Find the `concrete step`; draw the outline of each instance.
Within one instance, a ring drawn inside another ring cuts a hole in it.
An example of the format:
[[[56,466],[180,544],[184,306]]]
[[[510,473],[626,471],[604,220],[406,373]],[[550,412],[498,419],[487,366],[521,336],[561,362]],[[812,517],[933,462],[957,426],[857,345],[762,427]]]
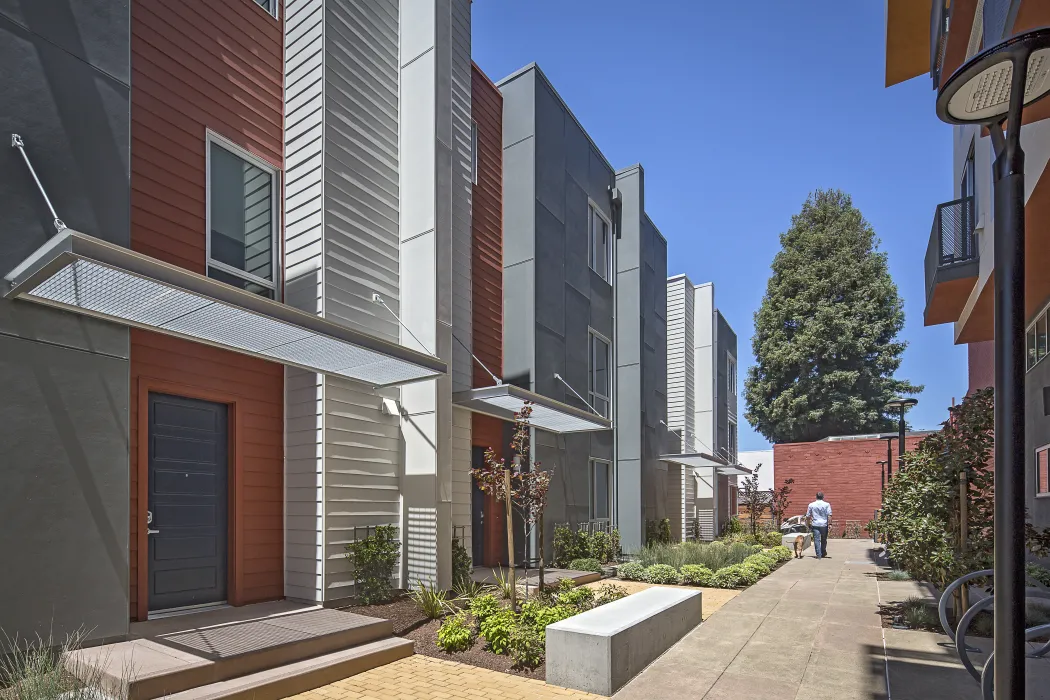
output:
[[[291,666],[297,663],[337,653],[347,652],[392,637],[392,622],[330,609],[314,608],[284,610],[259,606],[260,615],[252,616],[252,605],[236,610],[236,617],[231,619],[231,613],[190,615],[144,623],[133,628],[134,639],[112,645],[79,650],[70,655],[67,664],[75,675],[85,677],[101,669],[106,687],[129,700],[151,700],[218,683]]]
[[[336,652],[228,680],[210,684],[167,696],[168,700],[276,700],[314,689],[412,655],[414,644],[410,639],[388,638]]]

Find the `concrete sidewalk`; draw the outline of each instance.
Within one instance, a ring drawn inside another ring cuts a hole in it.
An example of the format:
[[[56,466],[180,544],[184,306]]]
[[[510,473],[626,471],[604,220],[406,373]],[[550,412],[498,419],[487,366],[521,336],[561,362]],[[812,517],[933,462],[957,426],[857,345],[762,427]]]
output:
[[[878,582],[871,540],[832,540],[829,544],[830,559],[818,560],[811,556],[789,562],[751,588],[745,590],[636,677],[614,697],[620,700],[691,698],[713,700],[761,697],[767,700],[826,698],[841,700],[980,700],[979,688],[958,662],[947,636],[908,630],[883,629],[878,611],[879,602],[900,601],[909,596],[929,596],[927,591],[917,583]],[[1046,698],[1050,680],[1050,660],[1029,661],[1029,698]]]

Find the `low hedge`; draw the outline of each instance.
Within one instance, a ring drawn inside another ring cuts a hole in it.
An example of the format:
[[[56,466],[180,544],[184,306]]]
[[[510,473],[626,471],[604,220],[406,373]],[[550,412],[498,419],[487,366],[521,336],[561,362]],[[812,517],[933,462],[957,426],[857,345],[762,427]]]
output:
[[[723,567],[715,571],[701,565],[684,565],[680,569],[664,564],[655,564],[646,568],[636,562],[628,562],[618,567],[618,577],[624,580],[639,581],[656,584],[679,584],[706,587],[729,588],[754,585],[762,577],[769,574],[782,562],[792,558],[793,554],[789,548],[780,545],[767,549],[761,549],[746,557],[742,563]]]

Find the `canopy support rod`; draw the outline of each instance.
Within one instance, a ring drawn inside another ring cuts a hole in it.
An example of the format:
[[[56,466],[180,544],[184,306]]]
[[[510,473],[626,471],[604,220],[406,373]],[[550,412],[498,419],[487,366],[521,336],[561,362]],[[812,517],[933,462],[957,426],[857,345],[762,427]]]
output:
[[[37,186],[53,218],[53,224],[57,232],[60,233],[67,228],[63,221],[59,218],[25,150],[24,142],[21,136],[13,133],[11,136],[11,146],[19,150],[33,179]]]
[[[554,378],[556,379],[566,386],[569,390],[574,395],[590,409],[595,414],[602,418],[606,418],[600,413],[585,399],[558,373],[554,373]]]

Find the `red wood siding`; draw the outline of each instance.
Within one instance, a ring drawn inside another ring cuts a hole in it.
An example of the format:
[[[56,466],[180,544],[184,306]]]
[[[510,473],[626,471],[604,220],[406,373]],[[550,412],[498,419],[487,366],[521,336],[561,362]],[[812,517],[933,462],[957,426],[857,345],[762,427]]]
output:
[[[968,393],[994,386],[994,341],[984,341],[983,342],[969,343],[967,347],[968,351]]]
[[[478,182],[473,188],[472,221],[472,296],[473,313],[472,324],[473,353],[498,376],[502,376],[503,283],[502,208],[502,96],[498,89],[476,65],[472,65],[472,115],[477,126]],[[483,369],[474,363],[474,387],[490,386],[494,382]]]
[[[774,444],[775,486],[780,487],[788,477],[794,479],[787,517],[804,514],[808,504],[814,500],[817,491],[823,491],[833,510],[833,537],[841,536],[847,521],[858,521],[862,526],[870,520],[881,505],[881,487],[880,466],[876,462],[887,458],[886,441],[879,439]],[[907,450],[912,450],[922,441],[922,436],[906,437]],[[897,473],[897,441],[893,440],[893,474]]]
[[[131,182],[131,249],[199,273],[206,272],[206,130],[212,130],[281,169],[283,165],[283,25],[251,0],[133,0],[131,10],[132,125]],[[230,599],[236,605],[283,597],[283,366],[150,332],[131,330],[131,482],[130,594],[132,618],[141,618],[147,606],[139,591],[144,555],[143,513],[139,508],[141,484],[139,402],[148,388],[229,403],[236,412],[237,427],[231,426],[231,502],[236,500],[238,511],[231,510]]]

